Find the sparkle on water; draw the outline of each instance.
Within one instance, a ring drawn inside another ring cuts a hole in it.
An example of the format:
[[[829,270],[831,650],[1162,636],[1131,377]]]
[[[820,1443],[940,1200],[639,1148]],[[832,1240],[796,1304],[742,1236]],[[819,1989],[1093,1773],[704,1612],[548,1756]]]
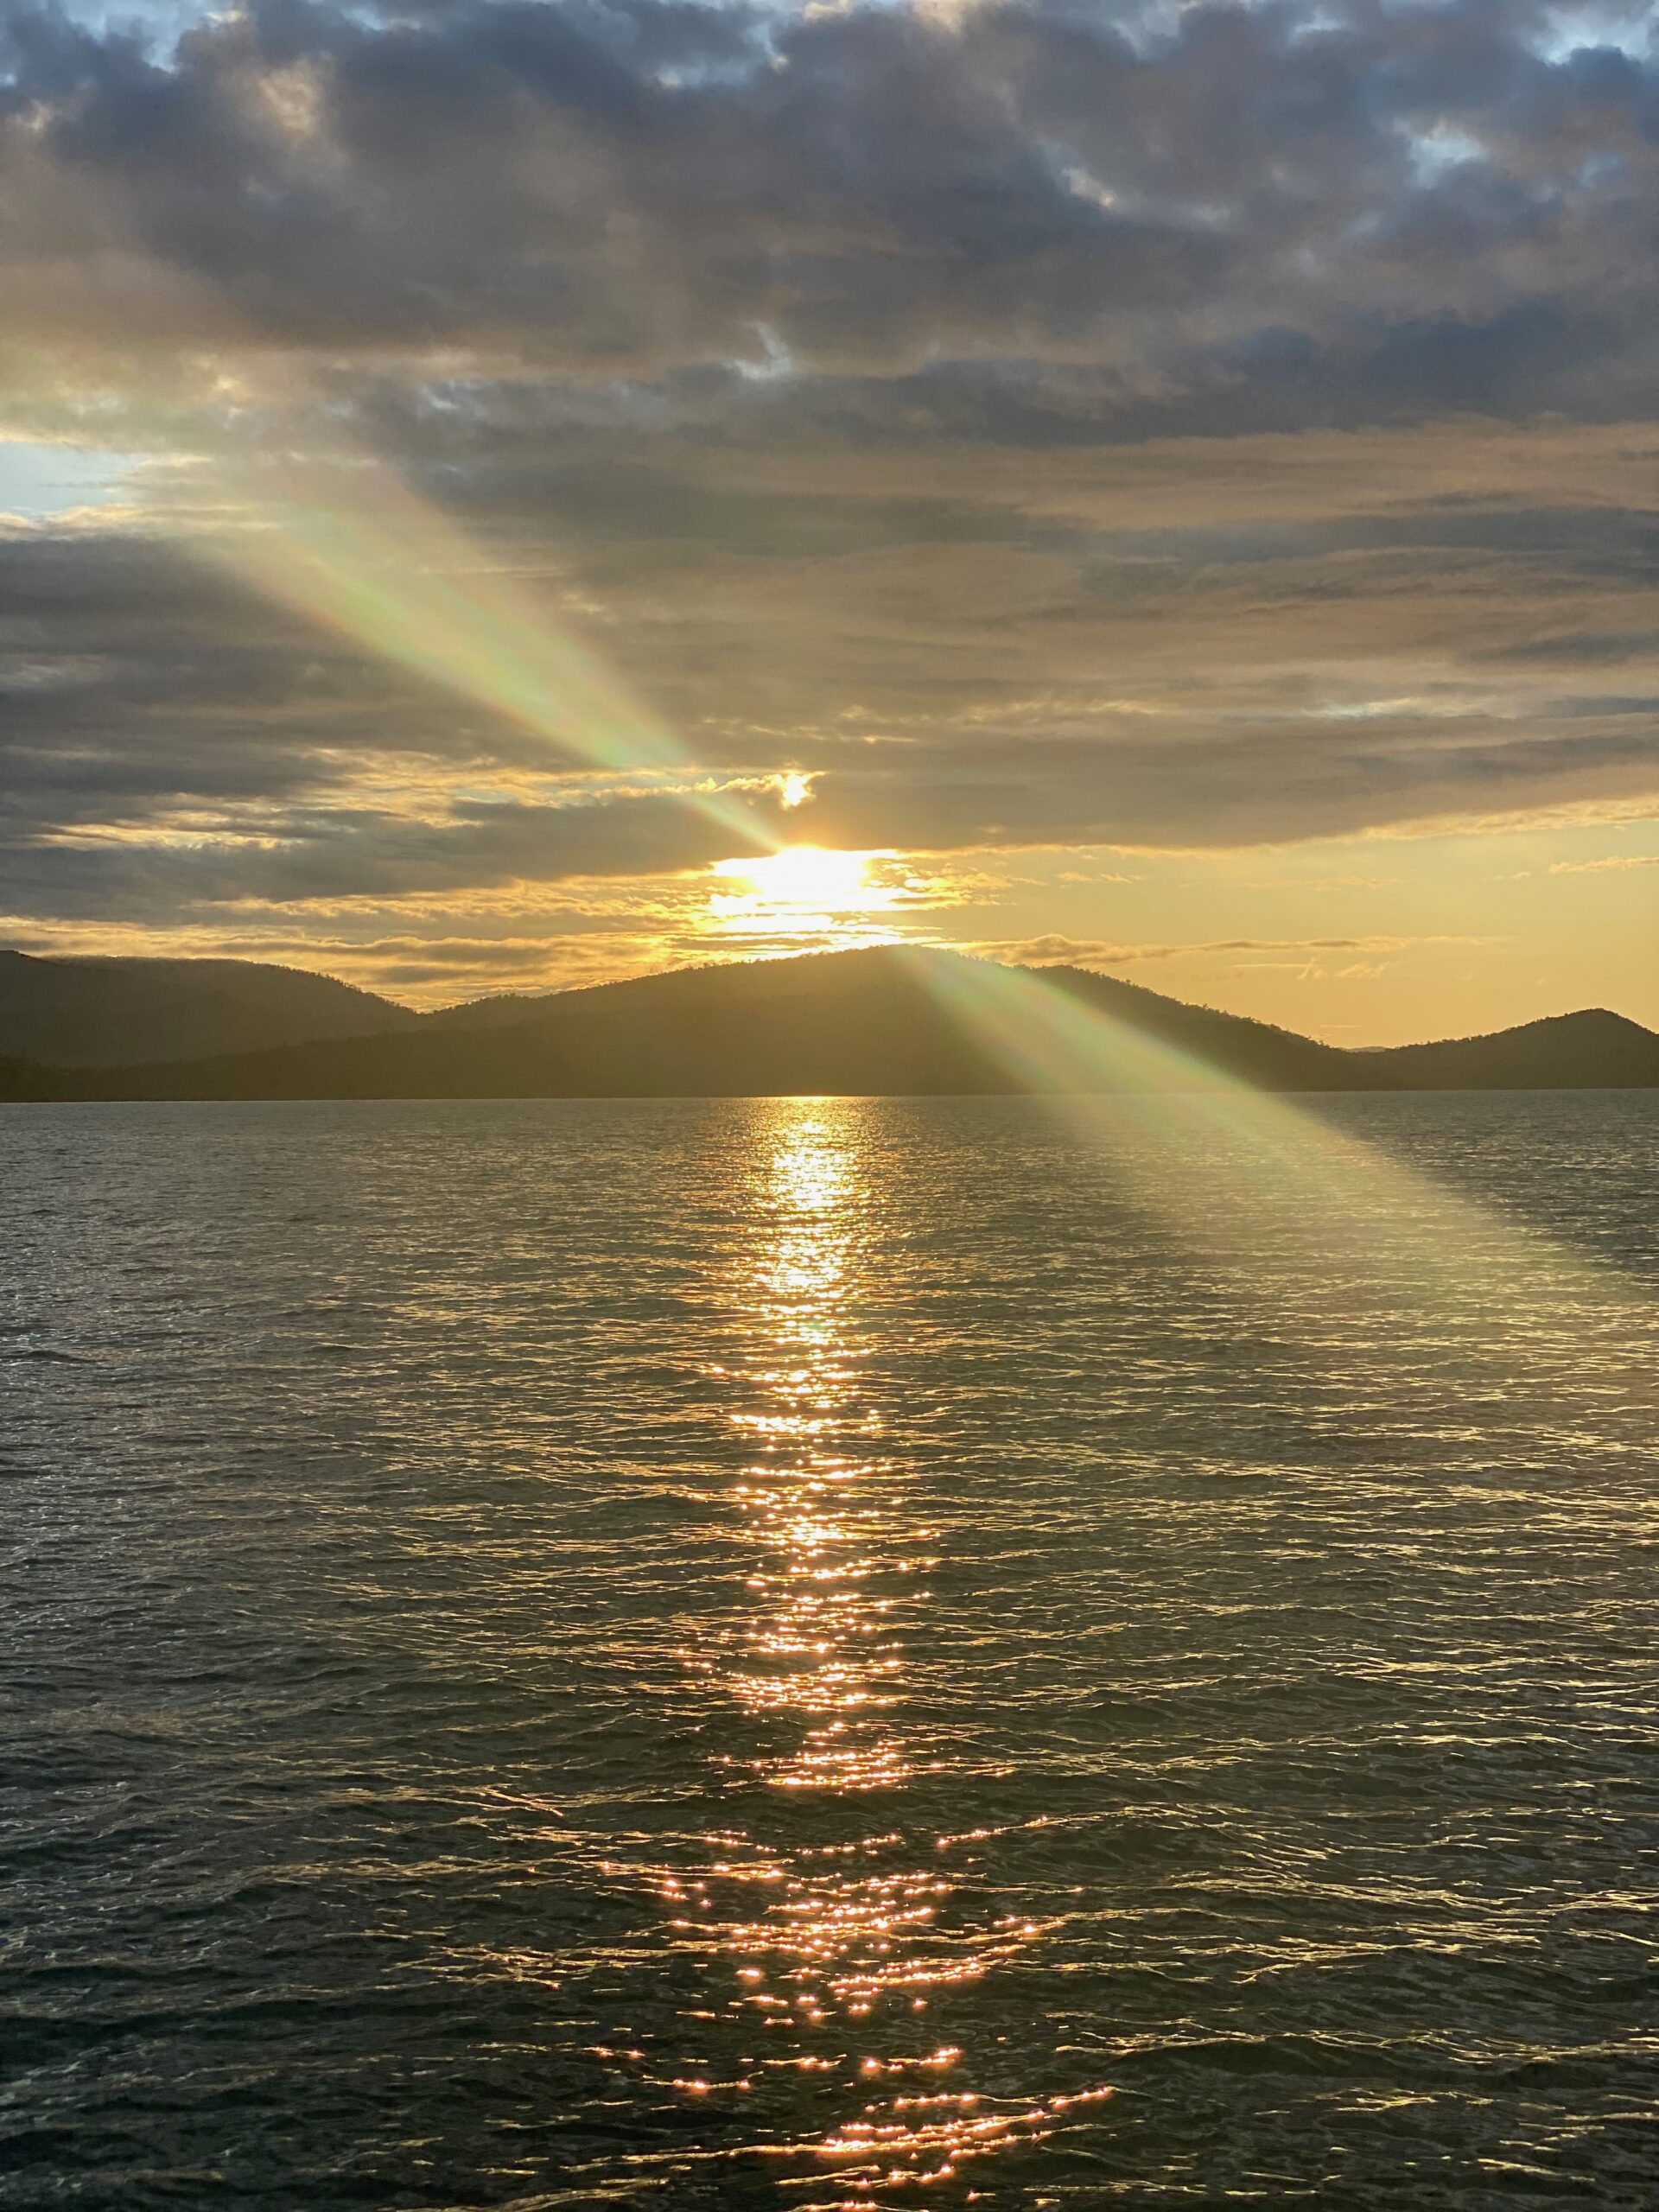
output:
[[[727,1687],[755,1719],[792,1721],[788,1749],[747,1762],[768,1787],[845,1796],[902,1790],[918,1759],[899,1724],[906,1649],[925,1636],[933,1531],[914,1516],[903,1469],[887,1457],[880,1416],[862,1397],[857,1370],[855,1301],[872,1193],[860,1187],[861,1160],[834,1101],[781,1104],[769,1167],[771,1242],[760,1255],[753,1291],[761,1342],[777,1360],[746,1378],[758,1400],[729,1417],[759,1452],[735,1492],[753,1518],[763,1566],[753,1579],[756,1606]],[[824,2034],[823,2067],[862,2106],[809,2145],[755,2145],[792,2159],[805,2147],[853,2193],[834,2202],[868,2203],[871,2191],[938,2183],[1016,2142],[1040,2140],[1058,2111],[1110,2093],[1104,2088],[1008,2108],[961,2079],[963,2050],[928,2031],[929,2002],[942,1987],[970,1985],[1042,1931],[1016,1911],[941,1941],[938,1921],[954,1891],[944,1838],[918,1853],[912,1838],[887,1831],[781,1859],[726,1862],[719,1869],[741,1900],[750,1887],[759,1903],[723,1930],[736,1961],[742,1999],[767,2027]],[[916,2021],[913,2036],[861,2054],[861,2024],[895,2010]]]

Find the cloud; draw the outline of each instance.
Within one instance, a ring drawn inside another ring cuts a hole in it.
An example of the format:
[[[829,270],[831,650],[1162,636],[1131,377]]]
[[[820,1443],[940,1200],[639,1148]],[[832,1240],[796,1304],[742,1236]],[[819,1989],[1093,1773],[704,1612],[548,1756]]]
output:
[[[196,25],[168,59],[43,9],[12,10],[3,41],[10,88],[0,178],[22,211],[10,241],[11,296],[41,337],[79,338],[112,280],[135,332],[219,343],[233,321],[264,346],[482,358],[635,378],[714,360],[883,372],[997,357],[1082,365],[1141,430],[1201,413],[1227,429],[1450,407],[1519,414],[1552,404],[1605,416],[1643,394],[1654,345],[1647,236],[1655,164],[1653,66],[1611,48],[1551,54],[1549,11],[1529,4],[1385,12],[1358,5],[1189,10],[1139,37],[1113,11],[986,4],[950,18],[885,6],[801,12],[623,0],[613,5],[450,4],[396,15],[264,3]]]
[[[1287,952],[1307,955],[1334,951],[1396,954],[1425,946],[1471,945],[1491,941],[1475,935],[1381,936],[1274,938],[1245,938],[1183,942],[1119,944],[1051,932],[1022,939],[987,942],[975,948],[989,957],[1031,965],[1071,964],[1112,967],[1187,958],[1207,958],[1223,955]],[[1356,963],[1335,972],[1343,977],[1381,972],[1379,968]]]
[[[401,11],[259,0],[194,24],[171,51],[48,9],[12,8],[0,28],[1,420],[14,433],[143,457],[116,509],[0,534],[0,849],[19,914],[193,927],[213,910],[495,899],[584,880],[653,883],[731,849],[658,792],[602,784],[520,728],[251,594],[188,556],[203,453],[233,437],[300,438],[319,416],[389,458],[622,675],[717,783],[810,778],[788,834],[863,849],[1220,849],[1647,802],[1659,788],[1659,637],[1651,619],[1659,319],[1659,65],[1610,46],[1563,46],[1544,7],[1313,5],[1188,9],[1154,21],[1041,0],[960,10],[688,8],[673,0],[458,0]]]
[[[1,844],[10,896],[18,906],[84,917],[115,907],[158,920],[176,908],[383,900],[490,892],[510,884],[555,885],[573,879],[652,877],[702,867],[727,852],[732,841],[671,798],[645,798],[558,807],[460,805],[449,819],[436,823],[328,809],[283,819],[277,835],[232,839],[205,834],[153,839],[109,836]]]
[[[1551,863],[1548,872],[1553,874],[1597,873],[1659,867],[1659,855],[1624,855],[1592,859],[1579,861],[1559,861]]]

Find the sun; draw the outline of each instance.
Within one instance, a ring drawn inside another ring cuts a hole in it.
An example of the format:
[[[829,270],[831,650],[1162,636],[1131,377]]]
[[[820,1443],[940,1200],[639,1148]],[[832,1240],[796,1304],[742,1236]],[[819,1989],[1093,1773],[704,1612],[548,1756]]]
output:
[[[880,880],[874,871],[890,855],[799,846],[764,856],[715,862],[710,873],[733,887],[710,893],[709,914],[718,929],[739,934],[766,934],[779,931],[838,932],[868,924],[869,918],[900,904],[906,896],[904,885]]]
[[[869,890],[870,855],[804,846],[785,849],[770,856],[715,862],[713,873],[743,885],[745,893],[760,898],[770,906],[815,912],[831,912],[864,907]]]

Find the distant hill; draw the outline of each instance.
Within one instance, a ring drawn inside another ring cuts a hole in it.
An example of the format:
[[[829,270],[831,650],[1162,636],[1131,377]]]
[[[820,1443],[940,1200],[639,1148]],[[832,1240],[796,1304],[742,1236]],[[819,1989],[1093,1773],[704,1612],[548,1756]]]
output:
[[[953,1019],[929,979],[943,979],[962,955],[881,949],[691,969],[536,998],[491,1000],[423,1017],[356,993],[374,1027],[242,1050],[147,1058],[124,1066],[42,1065],[0,1029],[0,1095],[18,1098],[202,1098],[588,1096],[911,1095],[995,1093],[1023,1087],[985,1045]],[[1486,1037],[1363,1052],[1338,1049],[1255,1020],[1185,1004],[1118,979],[1077,969],[1046,969],[1045,980],[1101,1013],[1180,1049],[1217,1073],[1273,1090],[1659,1085],[1659,1037],[1617,1015],[1593,1012],[1563,1016]],[[265,969],[339,993],[345,987]]]
[[[59,958],[0,950],[0,1054],[67,1067],[111,1065],[238,1052],[414,1026],[421,1018],[406,1007],[325,976],[270,963],[228,959]]]
[[[1375,1069],[1389,1087],[1419,1089],[1646,1087],[1659,1085],[1659,1036],[1627,1018],[1604,1009],[1586,1009],[1471,1038],[1357,1052],[1350,1056],[1357,1063]]]

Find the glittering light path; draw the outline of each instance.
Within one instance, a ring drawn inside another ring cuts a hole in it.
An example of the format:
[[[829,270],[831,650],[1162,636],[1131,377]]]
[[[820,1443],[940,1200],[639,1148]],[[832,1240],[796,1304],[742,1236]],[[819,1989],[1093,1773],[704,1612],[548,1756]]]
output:
[[[885,1815],[845,1844],[795,1856],[763,1926],[747,1932],[760,1962],[741,1970],[782,1986],[798,2023],[823,2036],[851,2110],[810,2144],[771,2147],[787,2171],[804,2151],[838,2192],[826,2201],[798,2173],[788,2185],[817,2205],[900,2202],[1048,2133],[1059,2107],[1051,2099],[989,2097],[973,2084],[974,2056],[930,2028],[930,2007],[943,1992],[974,1983],[1016,1956],[1039,1931],[1014,1918],[954,1913],[949,1835],[914,1834],[906,1813],[906,1786],[934,1764],[928,1745],[904,1719],[907,1649],[925,1627],[932,1533],[915,1502],[912,1478],[866,1412],[858,1370],[859,1305],[872,1297],[863,1226],[872,1201],[854,1117],[831,1102],[779,1102],[772,1169],[772,1242],[755,1287],[779,1354],[757,1412],[735,1415],[760,1448],[743,1492],[770,1567],[757,1579],[757,1605],[732,1688],[758,1721],[780,1714],[795,1724],[786,1749],[756,1762],[757,1776],[773,1789],[868,1803]]]
[[[1110,2095],[1108,2085],[1022,2094],[986,2087],[976,2053],[937,2025],[934,2009],[1020,1959],[1046,1932],[1039,1923],[963,1886],[963,1857],[976,1838],[940,1824],[939,1808],[958,1802],[949,1752],[915,1719],[913,1669],[925,1648],[936,1541],[913,1469],[883,1427],[861,1369],[880,1258],[869,1224],[879,1199],[856,1102],[780,1099],[771,1109],[770,1154],[754,1196],[762,1224],[751,1273],[730,1285],[752,1359],[715,1377],[747,1459],[731,1496],[757,1555],[750,1605],[717,1650],[687,1654],[688,1664],[720,1683],[747,1724],[748,1747],[729,1756],[725,1788],[753,1808],[742,1828],[709,1836],[707,1871],[674,1878],[669,1904],[696,1897],[730,1978],[727,2005],[747,2026],[753,2053],[735,2081],[683,2077],[677,2086],[690,2099],[736,2093],[753,2102],[757,2128],[736,2155],[765,2158],[786,2202],[816,2212],[880,2204],[957,2203],[996,2159],[1048,2138],[1066,2113]],[[802,2107],[823,2120],[803,2132]]]

